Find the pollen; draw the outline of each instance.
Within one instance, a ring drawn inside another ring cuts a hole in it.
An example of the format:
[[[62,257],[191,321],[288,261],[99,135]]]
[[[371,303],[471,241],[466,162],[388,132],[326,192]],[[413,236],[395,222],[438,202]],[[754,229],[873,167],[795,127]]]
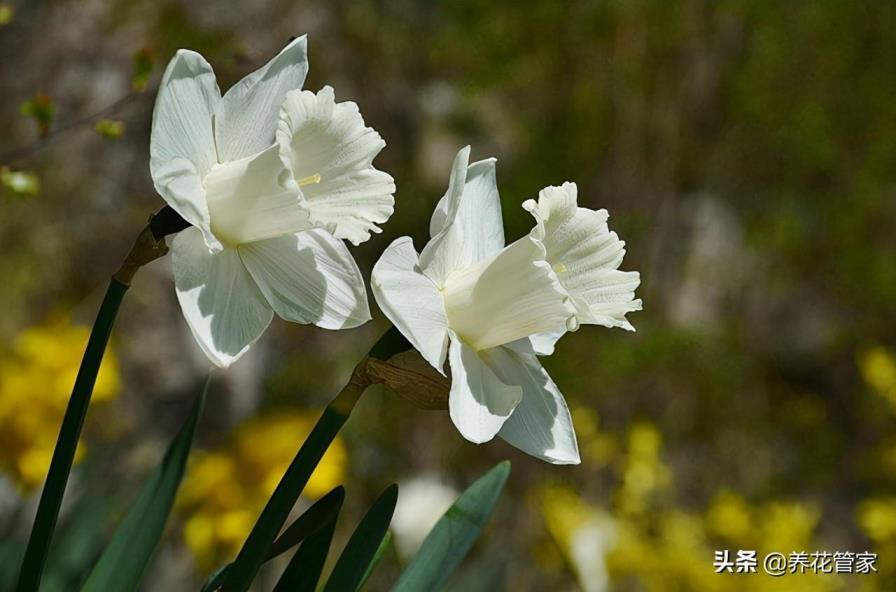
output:
[[[300,187],[310,185],[316,184],[320,183],[321,179],[320,174],[315,174],[300,179],[299,178],[297,182]]]

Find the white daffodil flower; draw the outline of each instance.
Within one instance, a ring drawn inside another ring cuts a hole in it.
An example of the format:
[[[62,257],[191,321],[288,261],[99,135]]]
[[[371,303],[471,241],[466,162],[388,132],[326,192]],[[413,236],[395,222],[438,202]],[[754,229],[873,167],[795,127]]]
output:
[[[170,206],[194,226],[178,234],[171,243],[176,292],[187,321],[201,348],[216,365],[226,367],[241,356],[264,331],[275,313],[286,320],[334,329],[356,327],[370,318],[363,278],[341,238],[363,243],[392,214],[395,187],[391,176],[372,167],[372,161],[385,144],[377,132],[366,126],[354,102],[337,103],[329,86],[316,94],[300,90],[308,70],[306,36],[294,40],[266,65],[249,75],[221,96],[212,68],[199,53],[180,49],[164,73],[153,114],[150,168],[155,187]]]
[[[469,147],[460,150],[455,160],[448,189],[433,214],[430,227],[431,239],[418,257],[410,237],[399,238],[388,247],[372,271],[373,293],[385,314],[427,361],[441,373],[447,355],[452,377],[448,406],[453,423],[467,440],[481,444],[497,435],[524,452],[556,464],[576,464],[580,461],[572,420],[563,396],[537,358],[536,341],[584,322],[603,321],[598,273],[613,262],[602,255],[607,239],[580,235],[578,220],[572,225],[548,208],[536,230],[505,248],[501,210],[495,177],[494,158],[468,165]],[[597,308],[587,309],[581,308],[593,302]],[[606,313],[619,316],[615,308]]]

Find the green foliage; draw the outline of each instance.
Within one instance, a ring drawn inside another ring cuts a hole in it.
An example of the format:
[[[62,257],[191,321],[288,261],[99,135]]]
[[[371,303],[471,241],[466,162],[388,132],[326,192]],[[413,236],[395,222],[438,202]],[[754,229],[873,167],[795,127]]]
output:
[[[393,592],[437,591],[442,588],[456,569],[478,537],[491,514],[504,487],[510,472],[510,462],[504,461],[493,468],[464,491],[427,536],[422,546],[393,588]]]
[[[54,101],[48,94],[42,92],[37,94],[31,99],[25,102],[20,105],[20,113],[25,116],[33,120],[37,126],[40,137],[45,137],[48,135],[56,113],[56,107]]]
[[[122,136],[125,130],[125,125],[122,121],[107,119],[104,118],[97,121],[93,129],[102,136],[111,140],[117,140]]]
[[[339,558],[325,587],[323,592],[353,592],[359,588],[369,571],[388,529],[398,498],[398,485],[392,484],[381,494],[361,520]]]
[[[303,541],[313,536],[321,530],[331,527],[335,523],[344,500],[345,494],[344,487],[339,486],[320,499],[307,510],[288,527],[272,545],[264,561],[268,561],[286,552]],[[207,581],[203,588],[203,592],[210,592],[219,588],[223,583],[232,564],[228,564],[215,572]]]
[[[335,533],[336,516],[321,529],[307,538],[290,561],[275,588],[275,592],[315,592]]]
[[[156,64],[156,56],[155,51],[151,48],[145,47],[138,50],[133,54],[132,61],[132,71],[131,84],[134,91],[141,92],[145,90]]]
[[[346,420],[354,404],[354,398],[360,393],[354,393],[344,390],[325,410],[321,417],[293,460],[261,514],[246,541],[232,565],[222,588],[227,592],[247,590],[250,585],[287,517],[320,460]]]
[[[137,589],[143,574],[162,536],[165,524],[171,511],[177,490],[182,479],[198,422],[202,412],[208,388],[208,380],[194,403],[191,413],[170,445],[160,464],[145,486],[118,529],[82,588],[83,592],[127,592]]]

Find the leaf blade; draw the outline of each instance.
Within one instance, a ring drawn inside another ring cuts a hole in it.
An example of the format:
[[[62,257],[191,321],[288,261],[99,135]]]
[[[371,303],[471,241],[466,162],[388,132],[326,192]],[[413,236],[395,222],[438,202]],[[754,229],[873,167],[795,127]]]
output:
[[[209,384],[207,380],[188,417],[171,443],[162,460],[144,487],[84,584],[81,592],[124,592],[136,589],[145,570],[161,538],[177,492],[182,479],[198,422],[201,414]]]
[[[376,500],[359,523],[342,552],[325,587],[323,592],[344,592],[357,590],[364,578],[379,549],[388,529],[398,498],[398,485],[393,483]]]
[[[333,516],[331,520],[321,529],[307,538],[301,545],[288,564],[272,592],[315,592],[321,574],[330,548],[335,531],[337,516]]]
[[[511,463],[504,461],[494,467],[465,490],[437,523],[427,536],[420,549],[394,586],[391,592],[413,592],[421,590],[434,591],[442,588],[475,542],[492,513],[509,475]]]
[[[264,560],[268,561],[286,552],[328,525],[337,517],[345,497],[345,490],[343,486],[338,486],[319,499],[291,524],[284,531],[271,546]],[[227,564],[219,569],[209,577],[203,587],[201,592],[210,592],[218,589],[225,581],[232,564]]]

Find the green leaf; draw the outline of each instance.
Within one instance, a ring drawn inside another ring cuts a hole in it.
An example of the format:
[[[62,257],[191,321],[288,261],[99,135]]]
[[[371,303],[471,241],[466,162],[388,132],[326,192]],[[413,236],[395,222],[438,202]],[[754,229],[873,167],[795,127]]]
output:
[[[290,525],[272,545],[266,557],[268,561],[282,554],[302,542],[306,538],[327,525],[331,520],[335,521],[339,513],[345,498],[345,490],[344,486],[338,486],[320,499]]]
[[[25,116],[33,120],[37,125],[39,133],[42,138],[48,135],[55,116],[56,108],[54,101],[48,94],[40,92],[36,94],[33,98],[25,102],[20,105],[20,113]]]
[[[129,592],[137,589],[143,574],[162,536],[165,524],[172,508],[178,488],[182,479],[198,422],[206,396],[209,380],[194,403],[191,413],[170,445],[161,462],[120,525],[82,588],[82,592]]]
[[[145,90],[150,77],[155,67],[156,57],[153,48],[144,47],[135,52],[132,58],[133,70],[131,83],[134,90],[140,92]]]
[[[345,495],[345,488],[339,485],[321,498],[310,507],[289,526],[272,545],[265,557],[266,562],[286,552],[336,519],[343,503]],[[203,587],[201,592],[210,592],[219,588],[227,577],[232,564],[227,564],[218,570],[208,579]]]
[[[222,589],[228,592],[245,592],[251,584],[258,570],[267,556],[277,535],[320,460],[346,420],[360,393],[350,383],[326,409],[303,444],[269,500],[228,572]]]
[[[46,480],[20,571],[17,592],[36,592],[39,586],[68,478],[96,379],[118,309],[128,286],[113,279],[108,288],[92,330],[86,348],[64,416]]]
[[[398,497],[398,486],[394,484],[386,489],[374,503],[362,519],[343,550],[324,589],[324,592],[354,592],[359,588],[382,543],[392,518]]]
[[[326,560],[335,530],[337,516],[333,516],[326,526],[307,538],[299,548],[285,569],[273,592],[315,592],[322,571]]]
[[[105,138],[112,140],[117,140],[122,136],[125,130],[125,125],[122,121],[103,118],[97,121],[94,127],[95,131]]]
[[[392,542],[393,536],[391,531],[387,531],[381,542],[360,583],[357,589],[361,590],[373,573],[388,548]]]
[[[463,492],[427,536],[418,552],[393,588],[393,592],[435,591],[441,589],[458,566],[480,534],[482,529],[490,516],[505,485],[510,471],[510,462],[504,461],[493,468]]]

